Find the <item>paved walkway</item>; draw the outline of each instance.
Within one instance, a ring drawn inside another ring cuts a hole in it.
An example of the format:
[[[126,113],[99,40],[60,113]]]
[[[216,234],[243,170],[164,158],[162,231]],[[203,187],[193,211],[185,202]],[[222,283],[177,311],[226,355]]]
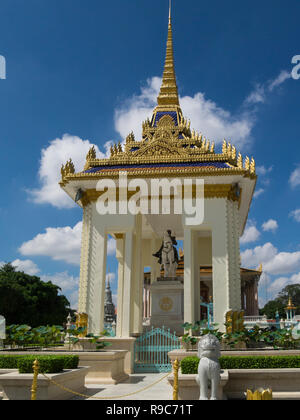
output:
[[[116,397],[125,395],[142,389],[164,377],[167,373],[161,373],[159,374],[133,374],[126,382],[115,385],[87,385],[85,393],[91,397]],[[113,399],[116,400],[162,400],[160,401],[168,400],[172,400],[173,391],[166,377],[161,382],[146,390],[127,397]],[[77,397],[76,399],[85,399],[83,398]],[[89,399],[93,398],[86,398]]]

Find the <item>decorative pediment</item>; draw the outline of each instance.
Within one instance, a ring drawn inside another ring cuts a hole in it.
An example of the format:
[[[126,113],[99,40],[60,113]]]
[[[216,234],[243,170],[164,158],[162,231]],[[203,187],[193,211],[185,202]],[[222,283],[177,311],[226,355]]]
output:
[[[177,144],[172,143],[172,138],[171,138],[165,134],[169,133],[163,133],[167,136],[154,140],[149,143],[144,143],[143,147],[142,147],[137,151],[133,154],[133,158],[136,158],[146,156],[180,156],[184,154],[184,150],[176,145]]]

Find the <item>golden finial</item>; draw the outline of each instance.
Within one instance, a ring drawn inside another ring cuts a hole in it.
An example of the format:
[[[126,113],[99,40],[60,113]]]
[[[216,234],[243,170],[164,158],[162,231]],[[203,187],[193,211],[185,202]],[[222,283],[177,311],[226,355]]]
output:
[[[223,140],[222,149],[222,154],[225,155],[227,154],[227,143],[225,139]]]
[[[33,400],[33,401],[37,399],[37,391],[38,383],[39,367],[39,363],[37,359],[36,359],[33,364],[33,379],[31,391],[31,400]]]
[[[245,158],[245,168],[248,172],[250,169],[250,160],[248,156]]]
[[[255,174],[256,170],[256,166],[254,158],[252,157],[250,165],[250,172],[251,174]]]
[[[110,152],[111,156],[114,156],[114,149],[112,145],[110,148]]]
[[[227,148],[227,155],[230,156],[231,156],[232,148],[232,147],[231,143],[228,143]]]
[[[212,142],[210,152],[213,153],[215,152],[215,144],[216,143]]]
[[[284,309],[289,310],[291,310],[296,309],[296,308],[293,303],[292,298],[293,297],[289,296],[288,304],[286,308]]]
[[[173,400],[178,400],[179,394],[178,396],[179,390],[179,372],[180,364],[178,359],[176,359],[173,364],[173,373],[174,377],[173,392]]]
[[[116,144],[115,143],[113,147],[114,151],[114,155],[118,154],[118,149]]]
[[[86,157],[86,160],[92,160],[96,159],[96,150],[94,146],[92,146],[89,151]]]
[[[237,161],[237,165],[239,169],[243,169],[243,159],[241,153],[239,153]]]
[[[127,136],[126,141],[126,143],[134,142],[135,141],[135,137],[133,132],[132,132]],[[147,123],[148,122],[145,122],[145,126]]]
[[[231,152],[231,156],[233,160],[235,160],[237,155],[236,149],[233,145]]]
[[[118,153],[122,153],[123,151],[121,143],[119,141],[118,146]]]
[[[169,14],[168,34],[166,55],[165,64],[161,89],[158,98],[158,105],[161,106],[179,106],[179,102],[178,91],[176,80],[174,60],[173,43],[172,23],[171,16],[171,3],[170,1]]]
[[[261,274],[263,271],[263,267],[262,263],[261,263],[258,269],[258,270]]]

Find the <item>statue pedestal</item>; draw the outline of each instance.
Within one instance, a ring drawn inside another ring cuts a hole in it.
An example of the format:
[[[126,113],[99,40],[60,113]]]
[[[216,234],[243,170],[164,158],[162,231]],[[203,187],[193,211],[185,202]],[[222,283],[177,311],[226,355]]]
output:
[[[183,319],[183,297],[184,287],[181,281],[177,278],[169,279],[159,278],[158,281],[152,284],[150,289],[151,293],[151,326],[155,328],[160,328],[163,326],[169,329],[179,335],[183,335],[184,331],[182,326],[184,322]]]

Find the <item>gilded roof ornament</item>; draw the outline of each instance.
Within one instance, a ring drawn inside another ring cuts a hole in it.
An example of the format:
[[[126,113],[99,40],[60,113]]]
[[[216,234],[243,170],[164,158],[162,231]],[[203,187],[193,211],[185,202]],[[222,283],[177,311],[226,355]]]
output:
[[[135,141],[135,137],[133,131],[127,136],[126,141],[126,143],[131,143]],[[144,125],[148,123],[149,122],[150,124],[150,121],[148,120],[143,124],[143,129],[144,127]]]
[[[236,149],[233,145],[232,147],[231,154],[232,159],[235,160],[236,160],[237,154]]]
[[[179,107],[179,100],[177,84],[176,80],[174,60],[173,41],[172,23],[171,14],[171,6],[170,4],[169,15],[168,34],[166,54],[165,64],[164,68],[162,85],[160,91],[158,98],[158,107],[175,106]]]
[[[92,146],[89,150],[89,151],[86,157],[86,163],[84,169],[86,170],[90,168],[90,162],[96,159],[96,151],[95,146]]]
[[[96,159],[96,151],[95,146],[92,146],[89,151],[86,157],[86,160],[92,160]]]
[[[69,175],[75,174],[75,167],[72,161],[72,159],[71,159],[64,165],[62,165],[61,170],[62,181],[65,177]]]
[[[244,166],[245,170],[250,171],[250,160],[248,156],[245,158],[245,162]]]
[[[254,158],[252,157],[250,165],[250,172],[251,174],[255,174],[256,172],[256,166]]]
[[[121,153],[119,154],[123,153],[123,151],[121,143],[119,141],[118,146],[118,153]]]
[[[241,154],[242,153],[239,153],[237,161],[237,165],[239,169],[243,169],[243,158]]]
[[[227,155],[227,143],[225,139],[223,140],[222,149],[222,154]]]
[[[76,174],[72,161],[68,161],[61,169],[63,184],[71,178],[91,178],[105,176],[116,176],[119,169],[114,167],[118,165],[136,176],[143,175],[148,176],[150,172],[155,174],[178,173],[182,174],[189,171],[193,174],[203,173],[205,175],[239,174],[249,177],[255,178],[255,161],[247,157],[244,164],[242,154],[238,155],[235,147],[224,139],[221,153],[215,152],[215,143],[210,141],[201,134],[195,130],[191,130],[191,121],[184,117],[179,102],[174,63],[173,38],[171,15],[170,7],[166,56],[161,89],[157,100],[158,102],[151,119],[147,118],[142,125],[142,139],[136,140],[133,131],[127,136],[124,146],[120,142],[110,147],[110,159],[96,159],[96,150],[94,146],[89,150],[84,171]],[[140,165],[146,165],[142,169]]]

